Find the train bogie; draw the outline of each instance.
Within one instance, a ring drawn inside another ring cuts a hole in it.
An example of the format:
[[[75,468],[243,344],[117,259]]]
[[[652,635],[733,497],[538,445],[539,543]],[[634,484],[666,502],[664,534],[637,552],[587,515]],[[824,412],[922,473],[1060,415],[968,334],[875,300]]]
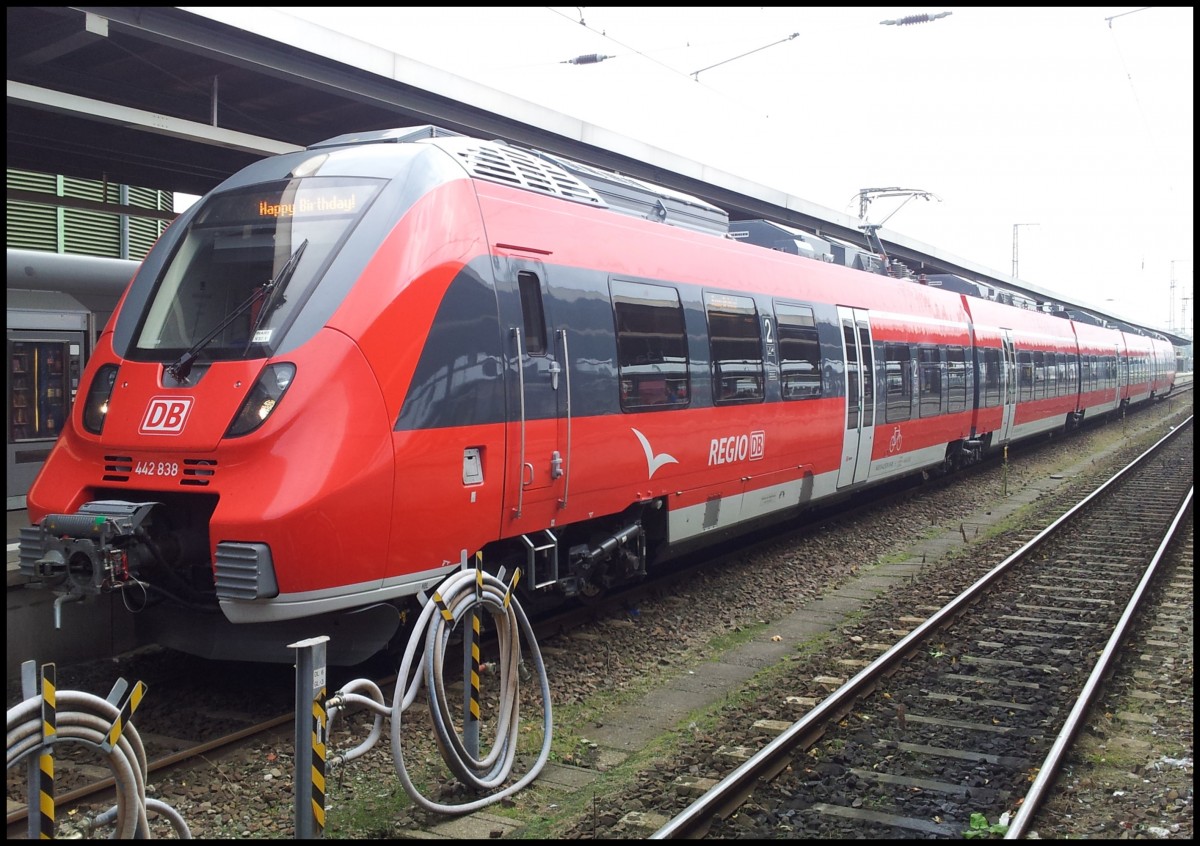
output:
[[[398,608],[467,563],[524,573],[523,588],[585,597],[644,574],[676,554],[896,477],[969,464],[988,449],[1156,394],[1166,380],[1149,363],[1163,358],[1149,340],[848,266],[811,237],[790,252],[728,238],[721,211],[686,197],[496,142],[405,130],[374,138],[339,139],[259,163],[230,179],[176,222],[148,257],[89,364],[76,412],[28,498],[34,526],[22,533],[21,570],[73,595],[148,588],[157,601],[211,609],[236,630],[296,632],[299,624],[342,620],[362,652],[392,636]],[[98,516],[107,528],[101,537],[87,529],[79,513]],[[145,505],[143,526],[129,523],[130,504]],[[1121,361],[1133,376],[1109,385]],[[744,228],[774,239],[775,225]]]

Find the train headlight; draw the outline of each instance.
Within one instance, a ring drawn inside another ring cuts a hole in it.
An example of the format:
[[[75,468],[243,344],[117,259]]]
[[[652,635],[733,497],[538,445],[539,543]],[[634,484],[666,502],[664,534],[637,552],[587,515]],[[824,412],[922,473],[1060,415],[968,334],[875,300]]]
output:
[[[295,365],[288,363],[279,363],[268,366],[255,384],[226,432],[226,437],[238,437],[252,432],[262,425],[277,406],[283,395],[293,380],[296,370]]]
[[[83,425],[88,432],[97,435],[101,434],[108,410],[111,396],[119,368],[116,364],[105,364],[97,370],[88,391],[83,411]]]

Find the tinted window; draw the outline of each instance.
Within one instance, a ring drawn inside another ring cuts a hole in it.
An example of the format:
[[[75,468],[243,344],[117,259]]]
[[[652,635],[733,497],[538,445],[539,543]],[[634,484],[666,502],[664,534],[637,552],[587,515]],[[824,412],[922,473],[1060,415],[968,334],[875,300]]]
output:
[[[716,403],[755,401],[763,399],[764,376],[760,324],[754,302],[750,298],[710,292],[705,294],[705,305],[708,321],[713,380],[713,396]]]
[[[912,383],[911,374],[911,347],[906,344],[885,344],[886,402],[885,414],[887,422],[899,422],[909,420],[911,416]]]
[[[812,307],[777,302],[775,306],[776,322],[778,331],[781,390],[784,399],[803,399],[821,396],[823,392],[822,381],[820,344]]]
[[[621,408],[628,410],[640,410],[687,405],[689,398],[687,339],[683,311],[677,290],[670,287],[614,280],[611,285],[616,329]]]

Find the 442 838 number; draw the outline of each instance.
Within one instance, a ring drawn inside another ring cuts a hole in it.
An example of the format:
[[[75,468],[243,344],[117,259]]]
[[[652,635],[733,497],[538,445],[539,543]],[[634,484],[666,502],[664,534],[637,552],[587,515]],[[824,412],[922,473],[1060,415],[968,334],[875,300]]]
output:
[[[136,465],[134,471],[136,475],[173,477],[179,475],[179,466],[177,462],[157,461],[139,461]]]

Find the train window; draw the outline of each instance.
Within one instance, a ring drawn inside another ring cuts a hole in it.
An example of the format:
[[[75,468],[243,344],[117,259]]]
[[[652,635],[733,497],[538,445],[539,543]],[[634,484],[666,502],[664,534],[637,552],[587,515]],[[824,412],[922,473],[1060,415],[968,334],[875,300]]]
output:
[[[667,407],[682,407],[688,404],[690,394],[688,376],[689,361],[683,309],[676,289],[664,286],[613,280],[611,284],[616,332],[621,407],[628,411],[657,410]]]
[[[819,337],[812,308],[776,301],[775,306],[780,368],[781,390],[784,399],[804,399],[822,396],[821,359]]]
[[[980,376],[982,383],[982,407],[994,407],[1000,405],[1001,373],[1000,349],[990,348],[981,350]]]
[[[540,280],[534,273],[526,271],[518,272],[518,284],[522,308],[525,337],[525,352],[530,355],[544,355],[546,351],[546,332]]]
[[[947,364],[946,377],[947,408],[948,412],[960,412],[966,410],[967,382],[967,377],[964,347],[959,346],[949,346],[946,351],[946,360]]]
[[[1057,395],[1057,380],[1056,353],[1049,352],[1044,354],[1044,396],[1049,397],[1053,397]]]
[[[911,347],[906,344],[884,344],[886,382],[886,395],[885,418],[887,422],[902,422],[910,419],[912,390],[911,371]]]
[[[705,295],[705,306],[708,320],[713,382],[712,386],[714,401],[721,404],[763,400],[764,373],[760,325],[755,304],[751,298],[707,291]]]
[[[857,401],[859,389],[859,375],[860,371],[857,346],[855,340],[854,328],[851,320],[842,320],[844,349],[846,360],[845,364],[847,407],[847,429],[857,429],[859,425],[859,419],[860,405]]]
[[[1018,401],[1027,401],[1032,399],[1034,395],[1034,376],[1033,353],[1026,351],[1020,351],[1017,356],[1018,378]]]
[[[1032,353],[1033,371],[1033,398],[1037,399],[1046,397],[1046,378],[1045,355],[1042,351],[1036,351]]]
[[[858,326],[860,346],[862,351],[863,397],[863,426],[875,426],[875,397],[874,374],[874,358],[870,338],[869,328],[864,321],[859,321]]]
[[[918,351],[920,406],[920,417],[929,417],[941,414],[943,393],[942,376],[942,351],[936,347],[922,345]]]

